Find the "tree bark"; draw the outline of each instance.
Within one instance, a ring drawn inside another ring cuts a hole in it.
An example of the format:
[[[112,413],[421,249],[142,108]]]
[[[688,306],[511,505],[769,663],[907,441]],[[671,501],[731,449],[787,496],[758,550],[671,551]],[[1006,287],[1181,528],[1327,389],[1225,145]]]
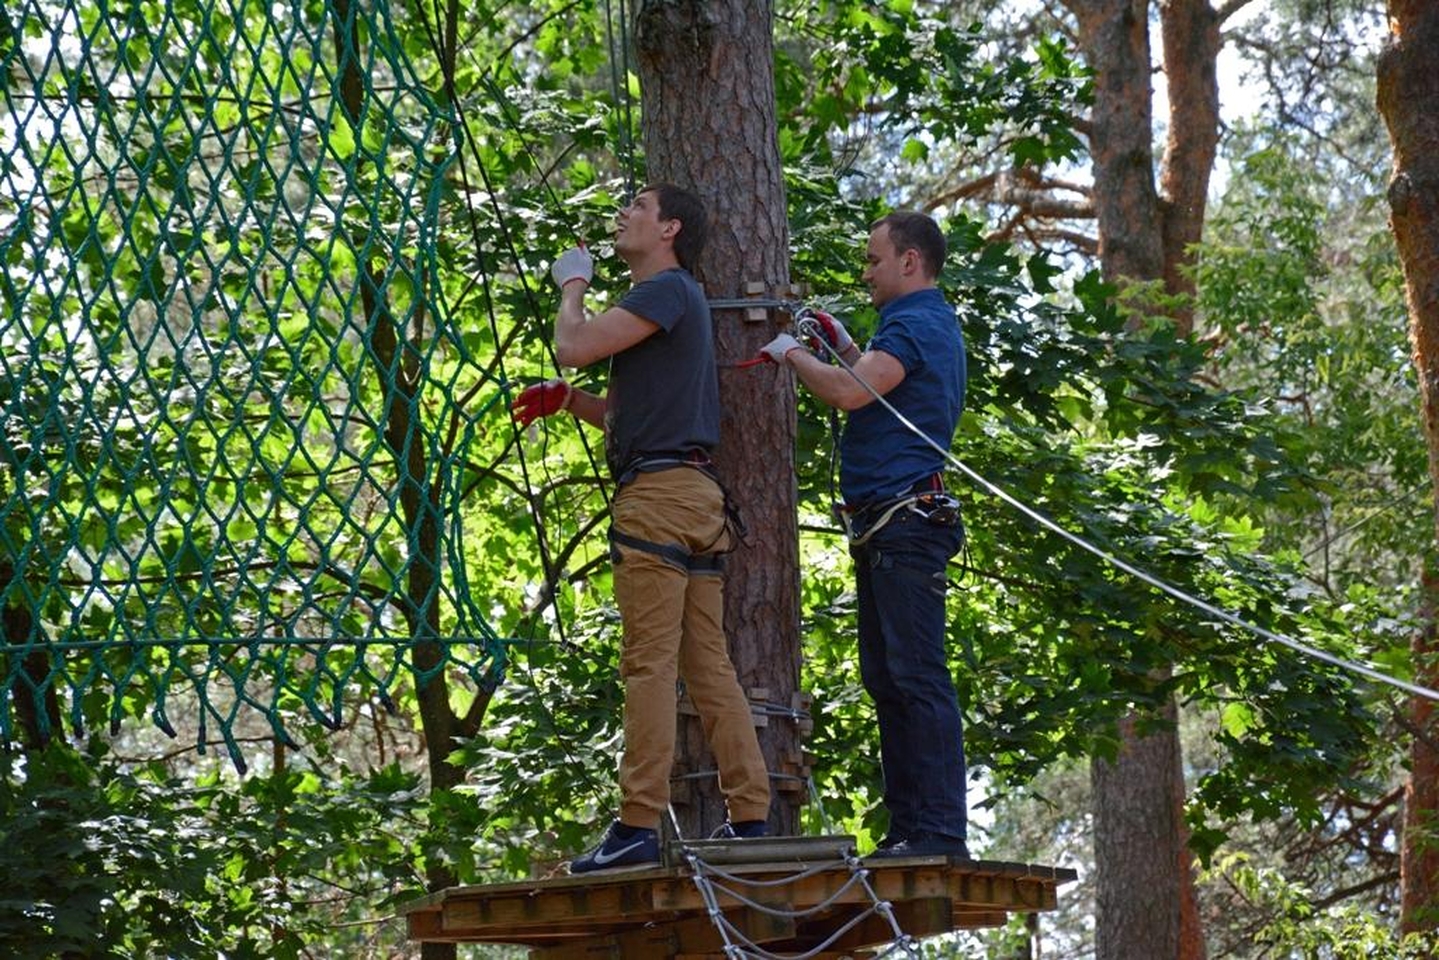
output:
[[[1101,269],[1105,279],[1116,283],[1161,282],[1165,294],[1193,294],[1184,270],[1202,233],[1208,182],[1215,155],[1219,125],[1216,61],[1220,45],[1219,18],[1206,0],[1161,0],[1162,35],[1170,117],[1159,187],[1155,184],[1148,0],[1067,0],[1079,26],[1080,44],[1096,74],[1090,137]],[[1171,698],[1159,715],[1167,723],[1141,736],[1141,716],[1133,714],[1120,725],[1121,748],[1113,764],[1097,757],[1091,768],[1095,825],[1097,959],[1146,957],[1200,960],[1206,955],[1182,813],[1185,793],[1176,706]],[[1171,313],[1182,336],[1192,331],[1193,313],[1187,305]],[[1167,679],[1167,672],[1154,676],[1156,684]]]
[[[1081,46],[1095,72],[1095,100],[1092,113],[1090,141],[1101,268],[1105,279],[1154,280],[1163,276],[1163,250],[1158,198],[1154,176],[1152,91],[1148,23],[1148,0],[1070,0],[1068,5],[1077,17]]]
[[[1179,765],[1178,738],[1158,733],[1142,736],[1136,731],[1137,717],[1131,716],[1122,722],[1120,752],[1113,763],[1096,758],[1091,766],[1096,867],[1095,958],[1150,958],[1162,960],[1179,956],[1181,883],[1179,874],[1178,827],[1171,771]],[[1172,703],[1167,719],[1175,719]]]
[[[649,180],[672,182],[695,191],[705,203],[710,219],[709,242],[695,273],[711,299],[744,297],[753,283],[767,299],[786,293],[789,284],[787,218],[776,126],[772,47],[773,5],[765,0],[644,0],[637,7],[634,33],[642,101],[643,140]],[[748,527],[748,536],[727,559],[726,626],[739,679],[754,701],[789,709],[796,701],[799,671],[796,491],[794,478],[795,402],[792,378],[773,364],[736,370],[733,364],[752,357],[789,319],[775,311],[715,310],[722,415],[721,440],[715,455],[721,478]],[[682,713],[673,799],[684,835],[700,835],[725,819],[712,761],[697,719]],[[776,832],[795,833],[804,792],[799,719],[770,716],[761,720],[760,739],[774,787],[770,824]]]
[[[1188,336],[1193,330],[1194,314],[1192,302],[1195,288],[1192,272],[1186,268],[1194,263],[1193,248],[1201,239],[1206,210],[1207,190],[1217,150],[1220,119],[1216,61],[1222,44],[1218,16],[1207,0],[1161,0],[1161,34],[1170,119],[1160,178],[1160,193],[1162,197],[1163,275],[1166,293],[1180,296],[1179,305],[1172,311],[1178,336]]]
[[[1395,154],[1388,192],[1392,227],[1404,271],[1411,337],[1420,390],[1422,417],[1429,454],[1429,472],[1439,498],[1439,114],[1434,109],[1439,100],[1439,9],[1429,0],[1390,0],[1388,8],[1391,33],[1378,65],[1378,107],[1386,123]],[[1411,770],[1405,796],[1403,844],[1401,851],[1401,928],[1405,931],[1434,931],[1439,914],[1439,833],[1435,833],[1439,809],[1439,755],[1423,737],[1416,737],[1411,747]],[[1435,634],[1435,610],[1439,579],[1430,562],[1423,581],[1424,625],[1413,644],[1416,681],[1433,688],[1439,680]],[[1410,711],[1417,730],[1433,733],[1433,703],[1415,697]],[[1439,500],[1435,500],[1436,542],[1429,545],[1430,555],[1439,541]]]
[[[14,684],[12,699],[21,734],[21,743],[25,750],[40,750],[57,738],[63,741],[62,717],[52,672],[51,652],[25,599],[28,595],[10,559],[0,558],[0,585],[18,585],[23,588],[10,593],[15,599],[0,608],[0,642],[18,647],[27,645],[32,648],[22,657],[21,672],[26,682]]]
[[[1410,747],[1410,774],[1404,790],[1402,840],[1400,852],[1401,928],[1402,933],[1432,931],[1439,927],[1439,752],[1434,745],[1439,734],[1434,702],[1422,697],[1412,697],[1408,714],[1414,729],[1426,735],[1414,737]],[[1415,634],[1412,645],[1417,681],[1433,688],[1439,683],[1439,631],[1436,627],[1436,612],[1439,608],[1439,572],[1429,568],[1423,577],[1421,614],[1422,626]]]

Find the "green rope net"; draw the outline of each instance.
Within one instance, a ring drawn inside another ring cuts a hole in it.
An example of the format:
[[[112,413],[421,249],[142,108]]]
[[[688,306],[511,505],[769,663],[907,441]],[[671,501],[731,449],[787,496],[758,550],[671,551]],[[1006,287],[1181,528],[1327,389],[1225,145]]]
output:
[[[216,732],[243,768],[233,728],[243,712],[257,711],[286,743],[282,717],[302,710],[329,727],[341,724],[345,690],[365,684],[385,703],[400,682],[422,686],[440,670],[462,670],[483,690],[501,681],[507,648],[471,599],[465,580],[460,500],[477,479],[466,452],[481,417],[505,392],[504,382],[479,378],[440,301],[435,254],[439,204],[459,125],[413,73],[384,0],[281,5],[229,0],[24,0],[0,10],[0,297],[0,737],[15,739],[18,723],[47,735],[62,717],[72,726],[145,714],[173,736],[167,703],[178,688],[199,698],[199,749]]]

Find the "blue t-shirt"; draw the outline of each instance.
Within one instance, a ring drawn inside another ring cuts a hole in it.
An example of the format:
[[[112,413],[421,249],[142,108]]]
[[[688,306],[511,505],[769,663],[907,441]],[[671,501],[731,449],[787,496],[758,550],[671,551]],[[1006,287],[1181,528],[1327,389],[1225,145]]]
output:
[[[944,450],[949,450],[963,408],[967,378],[965,345],[955,312],[938,288],[926,288],[892,300],[881,308],[879,329],[865,349],[882,351],[898,360],[905,372],[905,378],[883,398]],[[863,505],[902,495],[920,481],[943,470],[946,458],[903,424],[881,403],[875,400],[849,414],[840,445],[842,495],[849,506]]]
[[[702,290],[688,271],[671,267],[633,286],[618,306],[657,325],[662,329],[611,358],[606,419],[607,459],[616,475],[633,459],[644,454],[670,454],[712,449],[719,441],[719,400],[710,308]]]

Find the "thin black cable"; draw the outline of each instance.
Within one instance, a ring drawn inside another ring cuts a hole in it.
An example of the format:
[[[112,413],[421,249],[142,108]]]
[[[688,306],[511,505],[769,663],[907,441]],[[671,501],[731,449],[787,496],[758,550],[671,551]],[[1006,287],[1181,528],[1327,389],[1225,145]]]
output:
[[[620,161],[625,178],[627,200],[632,200],[636,186],[634,146],[632,132],[632,105],[628,81],[630,69],[629,54],[628,10],[626,0],[617,0],[619,7],[620,36],[618,51],[615,39],[614,14],[609,0],[604,0],[606,40],[609,57],[612,98],[614,103],[617,141],[617,157]]]
[[[478,144],[460,99],[452,95],[450,101],[465,141],[475,155],[476,165],[490,201],[505,247],[513,263],[527,302],[539,314],[537,300],[527,281],[523,263],[499,205],[495,187],[479,155]],[[521,479],[531,496],[527,498],[527,509],[535,526],[537,546],[547,578],[557,582],[560,575],[548,550],[543,516],[533,497],[534,485],[530,475],[523,445],[517,442]],[[477,253],[485,248],[473,200],[466,151],[460,150],[458,156],[461,180],[465,188],[465,200],[468,225]],[[487,318],[496,344],[501,340],[493,297],[489,295],[491,281],[482,256],[477,256],[477,263],[485,296]],[[609,810],[608,792],[595,781],[583,764],[576,764],[590,792],[602,809]],[[447,91],[454,91],[453,61],[443,58],[444,45],[436,42],[427,22],[426,26],[446,73],[445,82]],[[535,699],[556,732],[560,729],[555,717],[546,705],[537,685],[531,684]],[[556,616],[555,623],[562,643],[571,649],[576,646],[568,637],[563,617]],[[581,431],[580,439],[594,473],[598,477],[599,469],[590,445]],[[509,385],[503,354],[497,360],[501,383]],[[573,762],[576,755],[564,737],[557,737],[568,758]],[[550,341],[546,339],[541,341],[557,370],[559,365]],[[536,165],[542,181],[553,199],[554,193],[541,168]],[[601,479],[599,488],[607,510],[609,497]],[[521,429],[511,420],[517,439]],[[515,128],[516,134],[524,144],[523,132]],[[555,601],[558,591],[550,591],[551,602]],[[512,122],[507,113],[501,113],[507,122]]]

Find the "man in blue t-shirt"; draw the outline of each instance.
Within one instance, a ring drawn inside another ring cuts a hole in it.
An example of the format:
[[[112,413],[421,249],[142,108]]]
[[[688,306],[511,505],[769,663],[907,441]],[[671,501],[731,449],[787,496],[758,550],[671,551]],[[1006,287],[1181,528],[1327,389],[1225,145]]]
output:
[[[512,406],[521,425],[565,410],[605,432],[607,459],[617,484],[610,534],[614,589],[624,631],[620,670],[625,689],[624,750],[620,765],[621,808],[598,846],[570,862],[572,874],[659,862],[658,824],[668,805],[676,735],[676,680],[682,679],[714,753],[729,817],[715,835],[748,839],[766,834],[770,797],[768,776],[747,698],[736,677],[723,628],[722,554],[730,549],[732,536],[725,499],[708,457],[719,439],[719,402],[710,308],[690,269],[703,247],[707,225],[704,208],[694,194],[667,183],[644,187],[619,214],[615,250],[627,265],[634,285],[617,305],[589,318],[582,299],[594,272],[591,256],[582,246],[564,252],[550,271],[563,292],[554,332],[558,362],[575,368],[608,359],[611,367],[605,396],[575,389],[560,378],[525,389]]]
[[[834,366],[814,355],[790,334],[781,334],[762,349],[770,359],[790,366],[817,398],[850,414],[840,444],[842,505],[857,576],[859,656],[862,681],[876,704],[889,831],[871,857],[941,855],[968,858],[962,723],[945,651],[946,564],[962,546],[963,532],[954,501],[944,495],[941,472],[965,402],[966,354],[955,312],[936,285],[946,254],[945,236],[931,218],[918,212],[895,212],[879,220],[871,229],[863,277],[880,312],[879,329],[862,354],[839,322],[824,314],[818,318],[820,333],[844,364]]]

